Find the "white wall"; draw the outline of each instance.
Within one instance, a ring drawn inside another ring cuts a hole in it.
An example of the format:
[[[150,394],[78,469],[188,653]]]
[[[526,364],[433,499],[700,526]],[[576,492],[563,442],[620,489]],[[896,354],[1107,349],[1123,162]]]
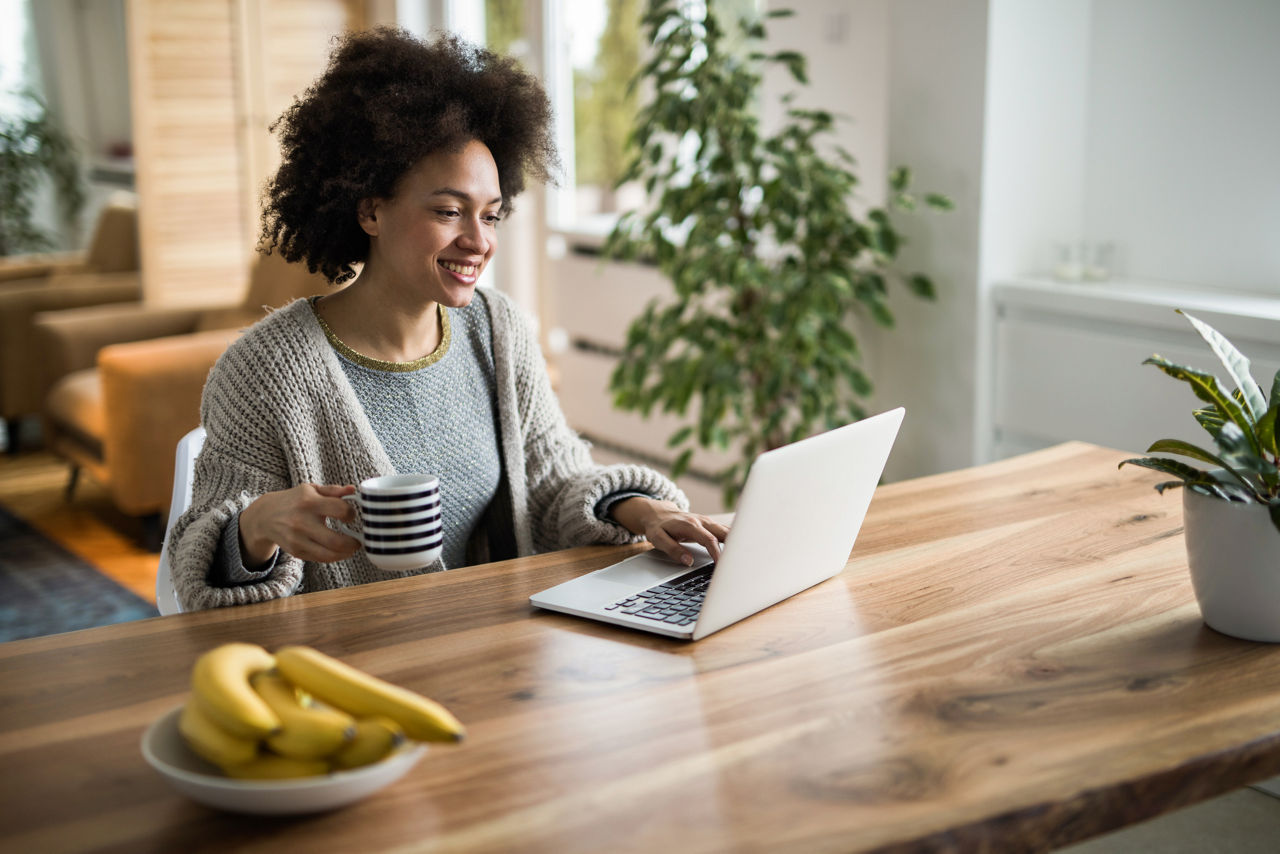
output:
[[[908,413],[885,476],[891,480],[966,466],[972,462],[975,424],[976,325],[979,312],[978,239],[980,228],[987,0],[801,0],[771,4],[796,9],[797,15],[770,24],[773,47],[798,49],[809,57],[811,83],[800,103],[819,106],[849,118],[839,129],[839,141],[858,159],[859,204],[883,205],[890,169],[903,164],[913,167],[917,189],[947,193],[956,201],[956,211],[943,215],[924,213],[896,217],[908,243],[901,257],[903,270],[927,272],[939,287],[940,301],[930,304],[900,293],[890,302],[899,322],[893,331],[859,323],[859,337],[876,393],[868,405],[872,413],[904,404]]]
[[[891,480],[968,466],[972,462],[974,445],[977,320],[981,306],[978,286],[987,28],[987,0],[894,0],[890,7],[889,163],[911,165],[920,189],[945,193],[954,199],[956,210],[943,214],[925,213],[897,218],[908,243],[900,256],[902,269],[926,271],[934,280],[940,294],[937,303],[923,302],[900,291],[891,302],[898,328],[870,334],[871,375],[877,387],[872,411],[905,405],[907,414],[885,476]]]
[[[1280,1],[1263,0],[1106,0],[1093,3],[1084,219],[1091,234],[1117,241],[1121,271],[1130,278],[1163,280],[1208,287],[1258,289],[1280,296],[1280,73]]]
[[[1085,145],[1088,122],[1091,0],[1044,0],[1032,4],[1016,0],[991,0],[989,13],[980,241],[979,306],[976,318],[974,462],[990,458],[993,431],[995,371],[994,330],[990,311],[985,310],[993,283],[1028,274],[1049,274],[1055,244],[1076,245],[1084,237]]]
[[[1079,241],[1084,235],[1085,145],[1088,118],[1091,2],[1078,0],[992,0],[990,5],[984,149],[982,232],[982,275],[985,280],[1048,272],[1054,243]]]
[[[1117,249],[1111,284],[1063,286],[1052,311],[1005,317],[1003,340],[1045,340],[1051,327],[1061,332],[1058,349],[1035,380],[1073,410],[1113,414],[1084,430],[1060,421],[1058,430],[1014,436],[1037,404],[996,381],[1023,366],[996,365],[990,310],[978,315],[977,461],[1029,445],[1078,438],[1133,448],[1136,436],[1153,437],[1160,428],[1136,403],[1148,380],[1141,372],[1127,389],[1116,378],[1134,369],[1131,357],[1102,357],[1097,337],[1084,332],[1078,319],[1091,311],[1084,304],[1106,296],[1112,335],[1143,340],[1146,354],[1164,344],[1142,330],[1152,325],[1122,293],[1161,294],[1163,312],[1204,303],[1199,294],[1210,294],[1229,334],[1233,318],[1273,316],[1277,306],[1230,298],[1233,290],[1280,296],[1280,166],[1274,154],[1280,131],[1280,53],[1274,46],[1280,31],[1280,4],[1266,0],[1104,0],[991,0],[981,278],[984,301],[993,286],[1020,278],[1047,276],[1051,243],[1079,238],[1112,241]],[[1100,383],[1081,386],[1072,366],[1113,364]]]
[[[889,52],[888,32],[890,0],[771,0],[766,7],[793,9],[795,16],[768,21],[770,50],[796,49],[808,58],[809,85],[799,88],[785,70],[773,68],[766,75],[762,122],[766,132],[775,129],[783,111],[777,97],[792,90],[798,92],[795,107],[827,109],[838,117],[833,140],[853,155],[857,161],[856,172],[861,182],[857,202],[871,207],[884,203],[889,169],[887,135]]]

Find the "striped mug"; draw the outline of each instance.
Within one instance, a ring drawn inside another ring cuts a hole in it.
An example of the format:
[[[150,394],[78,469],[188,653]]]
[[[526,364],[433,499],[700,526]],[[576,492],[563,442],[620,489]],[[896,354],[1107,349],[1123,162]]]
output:
[[[334,519],[337,528],[360,541],[371,563],[384,571],[400,571],[421,568],[437,560],[442,553],[443,533],[439,479],[435,475],[417,474],[395,474],[366,479],[359,484],[357,493],[343,497],[355,504],[360,524],[358,531]]]

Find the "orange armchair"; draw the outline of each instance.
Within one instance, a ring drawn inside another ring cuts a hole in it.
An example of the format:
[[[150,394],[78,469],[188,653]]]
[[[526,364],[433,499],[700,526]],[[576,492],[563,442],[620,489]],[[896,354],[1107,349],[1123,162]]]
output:
[[[100,211],[87,249],[64,252],[40,253],[0,256],[0,288],[16,280],[31,280],[57,275],[90,273],[96,274],[135,271],[139,269],[139,259],[137,235],[137,198],[133,193],[121,192],[112,195]]]
[[[259,255],[252,271],[247,295],[239,305],[203,308],[161,309],[121,305],[53,312],[39,316],[36,323],[56,361],[54,370],[66,373],[50,390],[44,409],[48,448],[71,463],[69,498],[81,469],[106,486],[115,505],[127,515],[144,517],[144,544],[158,549],[162,533],[161,517],[172,494],[173,450],[180,438],[199,424],[199,406],[205,380],[215,361],[244,328],[264,316],[266,307],[280,307],[297,298],[334,290],[322,276],[308,273],[304,265],[286,263],[277,255]]]

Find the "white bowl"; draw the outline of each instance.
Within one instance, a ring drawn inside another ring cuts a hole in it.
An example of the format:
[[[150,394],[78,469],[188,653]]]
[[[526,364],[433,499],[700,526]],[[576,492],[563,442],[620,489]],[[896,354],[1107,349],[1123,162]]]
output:
[[[229,778],[190,751],[178,730],[179,708],[163,715],[147,729],[142,738],[141,747],[144,758],[178,791],[207,806],[234,812],[261,814],[300,814],[334,809],[357,801],[396,781],[409,771],[425,754],[427,745],[409,741],[387,758],[375,764],[320,776],[283,780],[242,780]]]

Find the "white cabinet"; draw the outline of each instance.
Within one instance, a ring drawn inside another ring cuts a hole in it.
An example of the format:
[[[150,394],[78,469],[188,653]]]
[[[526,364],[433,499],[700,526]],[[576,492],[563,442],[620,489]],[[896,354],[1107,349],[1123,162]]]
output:
[[[1183,309],[1216,327],[1253,361],[1252,374],[1267,394],[1280,363],[1280,299],[1147,284],[1066,285],[1050,282],[1020,281],[997,285],[993,290],[994,330],[990,450],[994,459],[1074,439],[1142,453],[1156,438],[1174,437],[1203,444],[1209,439],[1190,414],[1199,403],[1188,386],[1141,362],[1154,353],[1185,365],[1212,372],[1233,388],[1219,361],[1175,308]]]

